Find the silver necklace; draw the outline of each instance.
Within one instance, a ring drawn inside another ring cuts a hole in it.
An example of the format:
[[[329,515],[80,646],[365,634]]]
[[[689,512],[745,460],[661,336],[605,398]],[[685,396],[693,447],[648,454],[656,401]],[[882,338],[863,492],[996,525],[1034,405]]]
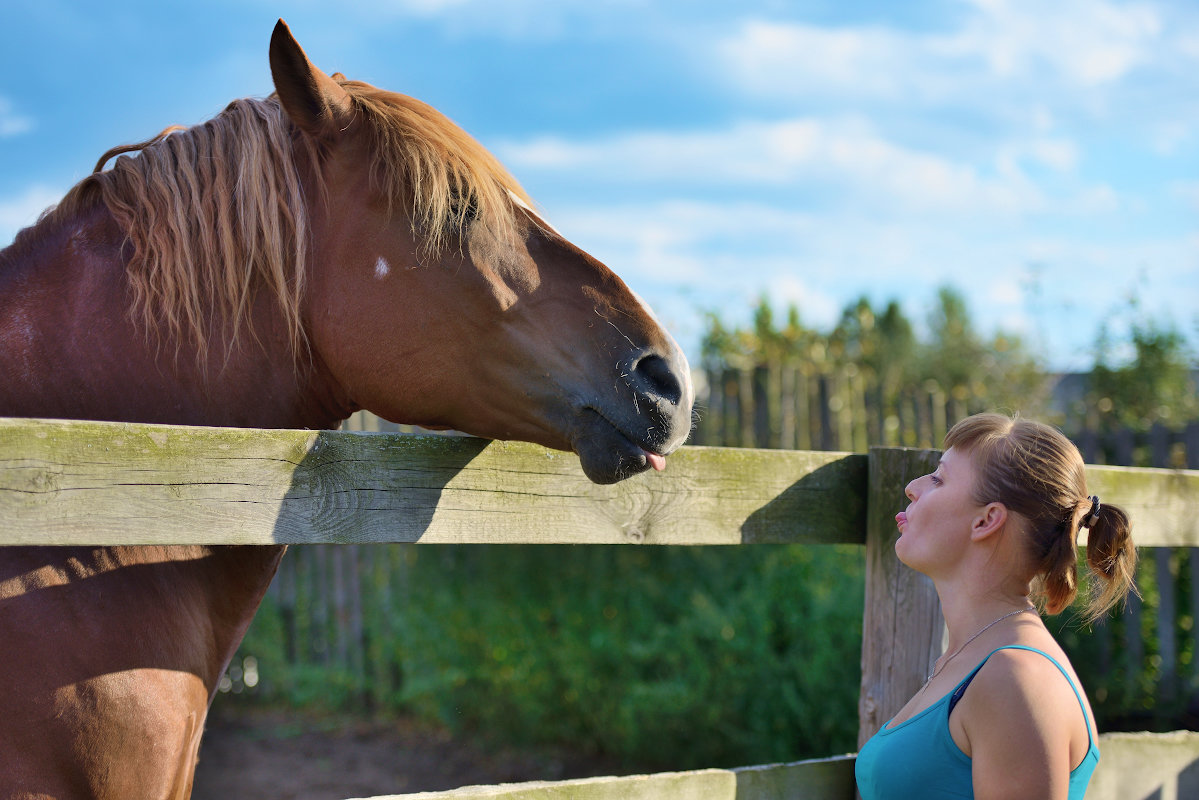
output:
[[[1009,618],[1023,613],[1036,612],[1036,606],[1029,606],[1029,607],[1018,609],[1003,615],[987,624],[968,639],[950,655],[943,660],[926,679],[923,690],[949,662],[975,640],[992,627]]]

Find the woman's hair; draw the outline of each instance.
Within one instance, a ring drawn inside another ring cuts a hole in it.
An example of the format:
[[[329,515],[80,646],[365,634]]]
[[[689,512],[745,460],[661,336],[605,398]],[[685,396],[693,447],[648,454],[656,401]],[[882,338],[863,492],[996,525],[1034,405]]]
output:
[[[1072,604],[1078,589],[1076,540],[1082,527],[1088,527],[1087,564],[1092,575],[1085,619],[1092,623],[1133,590],[1137,555],[1127,514],[1117,507],[1101,501],[1097,511],[1087,489],[1083,459],[1075,445],[1058,430],[1042,423],[996,414],[979,414],[960,421],[946,435],[943,447],[969,453],[977,474],[972,498],[979,503],[999,502],[1026,521],[1029,550],[1035,570],[1037,602],[1050,614],[1058,613]]]

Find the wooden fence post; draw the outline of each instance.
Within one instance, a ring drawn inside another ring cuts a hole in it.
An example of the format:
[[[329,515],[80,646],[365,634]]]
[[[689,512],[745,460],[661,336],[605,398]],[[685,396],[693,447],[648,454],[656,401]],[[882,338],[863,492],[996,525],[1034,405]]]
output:
[[[900,563],[893,551],[897,533],[893,516],[907,505],[903,490],[910,479],[935,471],[940,451],[885,448],[872,448],[869,453],[866,549],[866,577],[862,651],[862,680],[859,704],[859,748],[918,691],[944,648],[944,623],[935,589],[930,580]]]

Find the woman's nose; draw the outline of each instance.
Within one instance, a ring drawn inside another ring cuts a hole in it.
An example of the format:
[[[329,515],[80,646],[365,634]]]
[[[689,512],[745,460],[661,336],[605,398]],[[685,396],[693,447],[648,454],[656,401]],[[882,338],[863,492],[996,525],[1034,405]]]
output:
[[[905,486],[904,494],[910,501],[916,501],[916,486],[918,479],[914,479]]]

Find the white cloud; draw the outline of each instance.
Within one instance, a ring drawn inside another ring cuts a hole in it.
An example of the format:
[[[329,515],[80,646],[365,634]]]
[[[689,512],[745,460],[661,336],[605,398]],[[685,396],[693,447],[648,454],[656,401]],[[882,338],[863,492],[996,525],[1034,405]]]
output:
[[[0,247],[6,246],[15,236],[19,230],[36,222],[41,213],[61,199],[63,192],[40,185],[33,185],[17,196],[0,199]]]
[[[1070,204],[1067,213],[1077,216],[1093,216],[1100,217],[1118,212],[1124,206],[1132,205],[1136,198],[1128,199],[1122,198],[1121,194],[1107,184],[1100,184],[1083,188],[1067,199]]]
[[[691,231],[686,237],[672,234],[674,241],[700,242],[733,235],[744,235],[778,238],[810,230],[816,222],[812,215],[762,203],[727,201],[698,200],[688,201],[667,200],[651,203],[634,203],[597,207],[571,207],[554,216],[557,227],[574,235],[617,234],[646,225],[653,227],[664,224]]]
[[[1018,166],[1025,159],[1059,170],[1071,170],[1078,158],[1075,146],[1069,140],[1044,138],[1015,143],[998,155],[995,173],[987,174],[966,161],[896,143],[879,134],[869,122],[856,118],[828,119],[798,118],[769,122],[742,122],[725,129],[684,132],[640,132],[587,141],[571,141],[556,137],[542,137],[526,143],[501,144],[496,150],[519,174],[534,170],[588,177],[593,181],[668,187],[677,192],[694,192],[696,188],[785,190],[799,195],[819,193],[821,205],[849,204],[862,209],[885,207],[898,215],[934,212],[962,215],[1016,215],[1039,212],[1049,207],[1042,190]]]
[[[1151,133],[1151,145],[1154,151],[1163,156],[1169,156],[1181,151],[1184,145],[1192,136],[1192,125],[1179,120],[1167,120],[1156,126]]]
[[[1062,172],[1072,171],[1077,165],[1079,158],[1079,149],[1076,143],[1068,139],[1042,137],[1013,143],[1001,149],[1001,160],[1009,158],[1014,161],[1025,160]]]
[[[1170,185],[1170,191],[1172,195],[1181,199],[1199,212],[1199,181],[1176,181]]]
[[[1177,38],[1177,45],[1179,53],[1185,57],[1194,60],[1199,60],[1199,34],[1192,31],[1186,31]]]
[[[947,75],[948,82],[937,80],[938,71],[933,67],[936,60],[923,37],[884,29],[847,28],[836,30],[811,25],[751,19],[743,22],[737,31],[717,44],[715,49],[721,69],[743,89],[761,95],[801,98],[828,95],[847,95],[858,98],[887,98],[918,90],[921,95],[936,94],[955,81]]]
[[[1006,333],[1019,335],[1025,337],[1035,333],[1036,325],[1028,309],[1028,292],[1025,275],[1015,270],[1009,270],[999,274],[984,289],[986,312],[995,326]],[[971,303],[978,304],[978,298],[974,297]]]
[[[917,32],[895,28],[859,27],[829,28],[800,23],[748,19],[716,46],[721,72],[731,77],[740,88],[759,95],[806,100],[816,97],[834,97],[849,101],[867,99],[882,100],[898,104],[952,100],[982,107],[996,102],[998,94],[1043,94],[1049,85],[1076,91],[1118,81],[1145,64],[1167,64],[1171,54],[1194,44],[1188,40],[1169,41],[1160,12],[1150,5],[1076,0],[1047,3],[1036,0],[967,0],[958,26],[947,31]]]
[[[1014,272],[1005,273],[990,282],[986,289],[987,296],[996,304],[1008,306],[1020,305],[1024,299],[1024,290],[1021,284],[1022,276]]]
[[[31,131],[34,126],[33,120],[27,116],[18,113],[11,102],[6,98],[0,95],[0,138],[15,136]]]
[[[739,253],[746,263],[769,253],[771,258],[796,247],[798,242],[813,229],[814,221],[810,215],[761,204],[684,201],[666,201],[597,207],[573,207],[553,215],[555,226],[574,242],[622,273],[628,272],[646,280],[682,284],[709,282],[722,286],[745,277],[745,270],[729,264]],[[749,246],[754,241],[764,243],[756,247]]]
[[[778,270],[767,282],[765,294],[773,308],[780,310],[792,306],[801,310],[804,324],[815,328],[827,330],[835,326],[848,299],[814,287],[802,274],[798,264],[789,264],[787,269]]]
[[[1092,85],[1119,79],[1141,64],[1155,59],[1154,45],[1161,37],[1163,25],[1157,10],[1148,4],[1100,2],[1093,0],[1059,0],[1053,4],[1033,0],[969,0],[980,11],[952,40],[961,53],[981,53],[994,75],[1044,76],[1044,71],[1075,84]]]

